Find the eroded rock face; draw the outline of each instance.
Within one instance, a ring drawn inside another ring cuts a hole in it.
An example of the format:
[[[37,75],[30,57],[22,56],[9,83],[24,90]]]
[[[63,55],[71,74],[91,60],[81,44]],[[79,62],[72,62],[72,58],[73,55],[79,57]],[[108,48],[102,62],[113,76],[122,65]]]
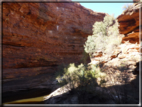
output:
[[[74,3],[72,2],[68,3],[61,2],[63,3],[3,3],[2,9],[3,13],[2,15],[3,23],[2,21],[3,26],[2,33],[3,38],[2,43],[3,53],[2,51],[3,62],[2,60],[3,66],[3,79],[16,79],[30,76],[34,76],[42,73],[46,73],[51,74],[56,71],[56,67],[62,63],[76,63],[80,62],[84,48],[83,46],[88,35],[92,34],[92,25],[97,21],[102,21],[106,13],[97,13],[85,8],[78,3]]]
[[[122,39],[122,44],[121,44],[113,50],[112,49],[112,54],[105,54],[99,53],[99,55],[97,56],[93,55],[95,56],[91,59],[93,61],[89,64],[98,64],[103,68],[104,66],[105,70],[107,71],[111,71],[111,67],[115,68],[117,69],[113,70],[117,72],[113,73],[113,76],[116,74],[120,75],[119,71],[125,71],[129,74],[128,79],[129,77],[129,82],[133,80],[134,78],[134,76],[132,72],[135,72],[135,74],[139,74],[139,68],[137,63],[141,62],[141,56],[140,49],[142,49],[140,45],[139,40],[141,35],[140,34],[139,28],[141,25],[139,22],[139,10],[141,7],[142,9],[141,4],[135,3],[129,9],[125,10],[123,14],[122,14],[117,18],[120,26],[119,25],[119,29],[120,33],[125,35]],[[108,75],[108,78],[110,78],[110,75]],[[115,79],[118,77],[114,77],[112,77]],[[106,66],[108,69],[105,68]],[[138,82],[137,83],[138,85]]]
[[[125,42],[125,43],[120,45],[113,50],[112,53],[112,54],[107,55],[106,53],[105,55],[98,57],[95,56],[91,59],[93,60],[92,62],[93,64],[93,61],[98,61],[98,63],[104,63],[104,65],[111,66],[121,66],[121,63],[122,65],[124,61],[126,65],[130,65],[129,62],[133,61],[133,64],[131,65],[135,65],[137,62],[141,61],[140,56],[140,49],[139,51],[140,47],[140,44],[132,44],[129,42]]]
[[[141,60],[140,57],[140,47],[141,49],[139,42],[140,37],[138,36],[142,36],[140,34],[139,28],[141,25],[139,22],[139,9],[142,8],[141,4],[139,3],[136,3],[132,4],[131,8],[129,8],[122,13],[124,14],[122,14],[117,18],[120,26],[119,25],[119,30],[120,34],[124,34],[126,36],[122,37],[122,44],[117,47],[117,48],[112,51],[112,54],[107,55],[107,54],[105,55],[101,52],[96,55],[94,53],[94,57],[91,59],[93,60],[92,63],[96,61],[98,63],[106,63],[112,60],[118,59],[122,59],[126,58],[128,60],[133,58],[135,61],[136,59],[135,63],[140,61]],[[134,2],[138,1],[140,0],[134,0]],[[117,62],[116,64],[118,65],[120,64],[116,61]],[[115,63],[112,63],[108,65],[114,64],[115,65]],[[137,56],[134,58],[132,57]]]
[[[129,40],[131,43],[137,43],[135,42],[139,43],[139,28],[141,25],[139,21],[139,11],[140,7],[142,10],[142,8],[141,4],[135,3],[134,3],[131,8],[124,11],[123,14],[122,14],[117,18],[120,26],[119,25],[119,29],[120,33],[125,35],[126,36],[122,39],[122,43],[124,43],[124,42]]]

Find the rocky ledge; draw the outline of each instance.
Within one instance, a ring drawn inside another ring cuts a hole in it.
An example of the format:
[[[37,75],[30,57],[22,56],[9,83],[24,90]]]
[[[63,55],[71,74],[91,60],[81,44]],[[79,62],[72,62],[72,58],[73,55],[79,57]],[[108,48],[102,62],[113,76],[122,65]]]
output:
[[[140,16],[138,15],[142,15],[142,11],[141,14],[139,14],[140,8],[142,9],[142,7],[140,3],[135,3],[131,6],[132,7],[127,9],[122,13],[124,14],[122,14],[117,18],[120,25],[119,28],[120,33],[125,35],[125,36],[122,41],[123,44],[124,42],[129,40],[131,43],[137,43],[135,42],[139,43],[139,37],[140,39],[139,35],[142,36],[138,33],[140,33],[139,28],[142,24],[138,21],[140,21],[139,17]]]

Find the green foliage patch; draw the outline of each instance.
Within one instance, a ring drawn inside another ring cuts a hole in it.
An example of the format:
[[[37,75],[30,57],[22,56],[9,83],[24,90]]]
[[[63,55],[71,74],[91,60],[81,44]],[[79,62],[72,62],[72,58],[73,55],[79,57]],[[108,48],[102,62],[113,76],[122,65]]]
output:
[[[117,20],[112,16],[105,16],[103,22],[96,22],[93,26],[93,35],[89,35],[86,42],[85,41],[84,49],[88,54],[89,52],[90,57],[92,57],[92,55],[98,52],[103,52],[105,54],[111,54],[112,50],[121,43],[122,38],[120,37],[119,36],[119,31],[118,27],[119,25]]]
[[[76,67],[74,63],[71,64],[69,64],[68,67],[65,67],[62,72],[65,72],[63,73],[62,74],[57,76],[57,78],[56,78],[61,86],[68,84],[69,84],[70,88],[71,89],[75,89],[77,87],[82,87],[82,89],[85,88],[85,90],[93,90],[97,85],[98,87],[98,84],[96,80],[98,77],[102,77],[101,78],[105,76],[104,74],[103,76],[99,68],[100,67],[98,67],[95,65],[87,65],[81,64],[77,66]]]

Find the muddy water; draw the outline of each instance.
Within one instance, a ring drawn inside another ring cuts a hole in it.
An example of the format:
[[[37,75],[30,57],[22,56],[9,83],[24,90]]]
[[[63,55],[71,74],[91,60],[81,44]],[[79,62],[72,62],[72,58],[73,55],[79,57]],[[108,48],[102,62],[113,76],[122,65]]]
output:
[[[2,86],[2,103],[5,104],[9,104],[7,103],[14,104],[35,104],[39,103],[42,104],[43,102],[43,97],[50,94],[52,89],[53,89],[54,85],[50,83],[55,80],[54,79],[54,73],[42,73],[44,74],[39,74],[39,75],[21,78],[7,79],[3,79]]]
[[[51,93],[51,90],[45,88],[41,89],[36,88],[38,89],[32,89],[26,90],[15,92],[6,92],[2,94],[2,103],[5,104],[44,104],[44,100],[43,97],[46,96]]]

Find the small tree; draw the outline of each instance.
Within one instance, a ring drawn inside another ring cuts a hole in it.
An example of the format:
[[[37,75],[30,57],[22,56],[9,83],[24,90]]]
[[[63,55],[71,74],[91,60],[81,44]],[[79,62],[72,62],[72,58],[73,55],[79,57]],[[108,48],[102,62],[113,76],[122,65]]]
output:
[[[90,57],[92,57],[92,55],[96,52],[101,52],[110,54],[115,47],[120,44],[122,39],[117,35],[119,35],[119,31],[118,26],[119,26],[117,20],[112,16],[105,16],[103,22],[96,22],[93,26],[93,35],[89,35],[86,42],[85,43],[84,47],[86,52],[89,53]]]

